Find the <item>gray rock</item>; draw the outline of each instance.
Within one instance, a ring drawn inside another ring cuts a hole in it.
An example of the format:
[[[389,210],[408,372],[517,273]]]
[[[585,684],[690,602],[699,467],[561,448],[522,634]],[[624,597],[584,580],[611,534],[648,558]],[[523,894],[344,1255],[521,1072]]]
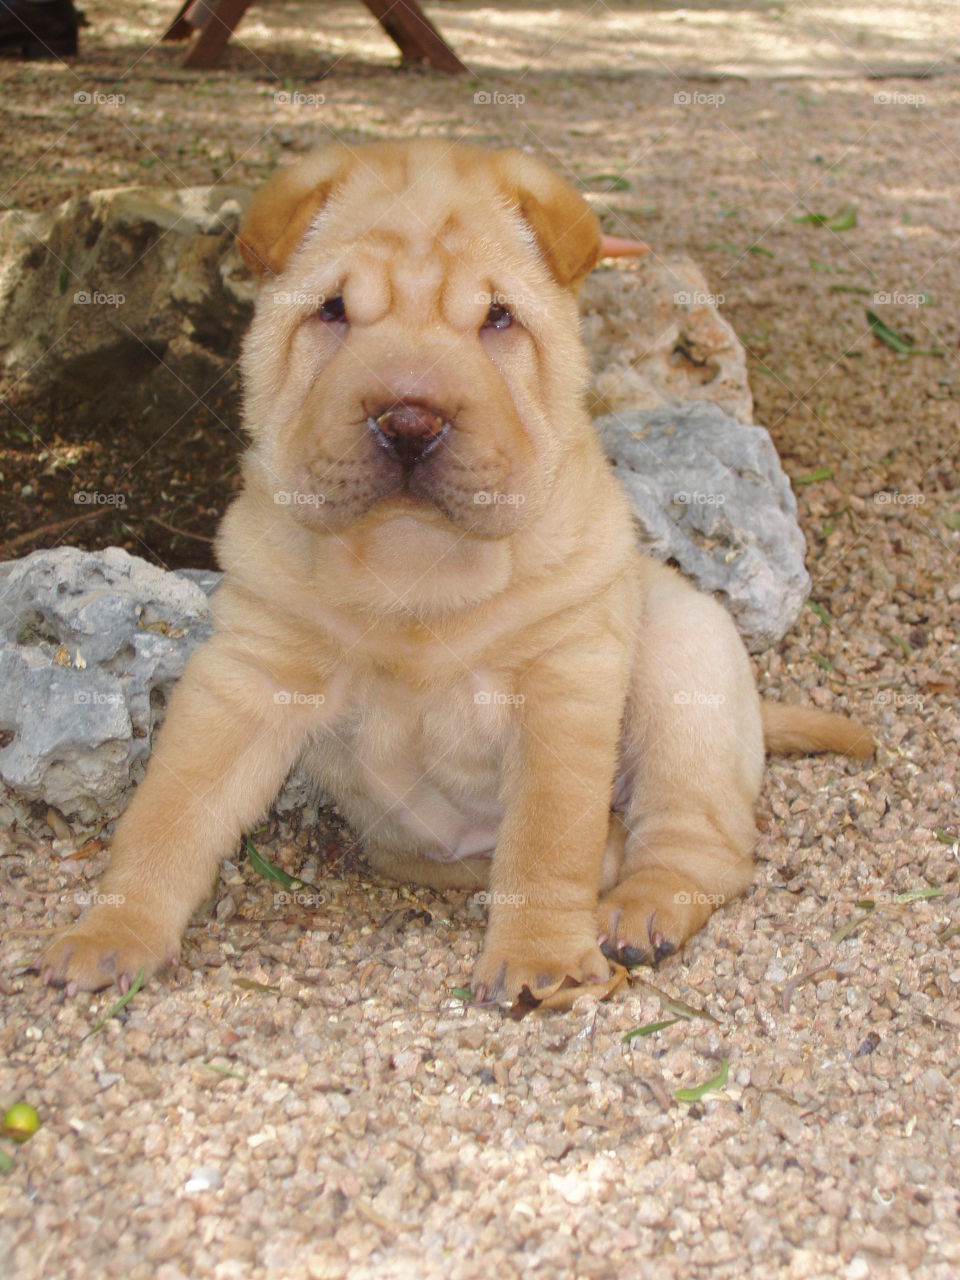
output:
[[[641,544],[658,559],[673,559],[684,573],[704,591],[718,593],[732,613],[749,648],[756,652],[778,642],[796,619],[811,585],[804,563],[805,541],[796,519],[796,501],[769,434],[763,427],[736,422],[711,403],[691,403],[646,411],[610,414],[596,420],[602,441],[631,500],[641,529]]]
[[[0,780],[22,800],[43,800],[66,815],[89,822],[119,809],[130,786],[142,776],[154,732],[165,711],[168,696],[195,645],[210,632],[208,598],[220,575],[207,572],[177,574],[164,571],[115,547],[95,554],[64,547],[0,565],[0,744]]]
[[[0,780],[22,813],[22,803],[39,800],[82,824],[92,824],[118,814],[143,772],[172,690],[194,648],[210,633],[209,599],[223,575],[210,569],[166,572],[116,547],[95,554],[61,547],[0,565]],[[300,809],[323,802],[314,785],[294,770],[274,804],[278,810]]]

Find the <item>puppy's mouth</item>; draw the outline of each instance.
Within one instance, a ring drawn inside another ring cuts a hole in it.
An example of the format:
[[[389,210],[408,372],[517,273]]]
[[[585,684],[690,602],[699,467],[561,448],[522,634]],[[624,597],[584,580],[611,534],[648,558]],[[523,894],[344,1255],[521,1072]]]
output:
[[[294,518],[322,532],[341,532],[369,516],[379,523],[402,517],[419,518],[430,524],[447,523],[460,532],[486,538],[503,537],[522,521],[525,495],[519,491],[519,480],[505,454],[483,430],[470,406],[442,407],[420,400],[404,399],[382,404],[361,401],[349,429],[359,434],[332,457],[324,451],[295,469],[307,494],[289,496]]]
[[[406,513],[435,511],[451,519],[451,515],[437,490],[437,471],[442,462],[440,457],[454,427],[456,412],[448,413],[422,400],[406,399],[396,401],[374,412],[367,411],[365,422],[371,437],[392,465],[387,474],[392,472],[393,480],[376,505],[383,507],[397,506]]]

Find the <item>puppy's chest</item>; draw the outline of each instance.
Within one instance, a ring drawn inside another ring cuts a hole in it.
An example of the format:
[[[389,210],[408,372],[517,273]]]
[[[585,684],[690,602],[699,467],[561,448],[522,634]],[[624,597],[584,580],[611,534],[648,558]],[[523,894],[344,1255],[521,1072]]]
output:
[[[518,729],[517,697],[499,686],[493,674],[480,671],[430,689],[417,688],[381,672],[365,673],[350,684],[331,730],[316,740],[312,762],[326,791],[334,797],[347,818],[370,841],[408,848],[429,857],[447,860],[492,852],[500,820],[499,790],[502,762]]]

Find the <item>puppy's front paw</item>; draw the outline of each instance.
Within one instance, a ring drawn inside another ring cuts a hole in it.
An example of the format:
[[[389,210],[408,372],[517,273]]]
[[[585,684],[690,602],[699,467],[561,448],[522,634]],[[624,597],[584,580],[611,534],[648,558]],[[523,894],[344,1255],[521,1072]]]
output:
[[[609,966],[597,944],[594,918],[590,912],[574,913],[523,912],[519,921],[507,927],[491,923],[473,977],[473,989],[477,1000],[497,999],[516,1000],[525,986],[534,997],[542,998],[552,993],[568,978],[578,983],[601,983],[609,977]]]
[[[707,895],[693,880],[662,869],[651,869],[630,875],[602,899],[599,908],[598,929],[605,954],[628,966],[647,963],[656,966],[660,960],[672,954],[703,925],[722,898],[718,895]]]
[[[97,991],[116,982],[125,993],[142,967],[145,978],[152,976],[163,964],[176,963],[179,953],[179,937],[171,935],[161,922],[147,912],[126,905],[100,904],[91,908],[76,925],[58,935],[38,960],[36,968],[44,982],[56,986],[65,986],[69,996],[80,990]]]

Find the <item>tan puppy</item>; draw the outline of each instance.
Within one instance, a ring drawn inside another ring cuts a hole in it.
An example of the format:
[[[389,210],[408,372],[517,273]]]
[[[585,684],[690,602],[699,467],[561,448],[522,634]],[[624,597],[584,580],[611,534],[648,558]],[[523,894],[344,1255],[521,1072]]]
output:
[[[40,961],[45,980],[91,990],[176,959],[185,925],[210,889],[220,862],[269,805],[290,768],[301,758],[361,836],[372,865],[393,878],[490,891],[489,926],[472,982],[479,998],[607,975],[604,952],[652,960],[675,949],[749,882],[764,745],[869,755],[873,742],[860,725],[812,711],[760,706],[746,652],[724,608],[636,550],[631,514],[583,408],[587,366],[579,340],[575,288],[601,254],[598,222],[585,201],[527,155],[424,142],[328,148],[279,173],[254,200],[242,236],[243,254],[264,280],[242,361],[249,434],[244,491],[227,513],[217,542],[226,577],[214,600],[215,635],[194,654],[174,696],[145,780],[118,825],[102,890],[122,903],[94,906]]]

